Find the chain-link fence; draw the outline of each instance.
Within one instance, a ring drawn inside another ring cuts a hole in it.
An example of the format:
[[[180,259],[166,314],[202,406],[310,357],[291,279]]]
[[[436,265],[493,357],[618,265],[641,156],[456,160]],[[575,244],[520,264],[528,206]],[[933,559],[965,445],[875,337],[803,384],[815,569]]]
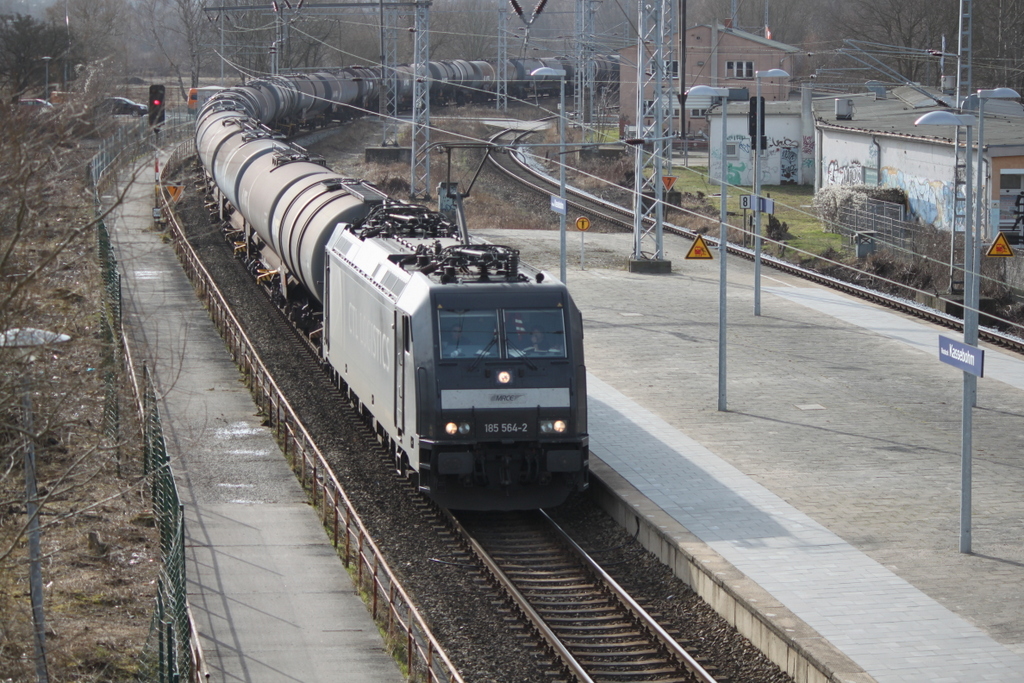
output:
[[[159,533],[162,563],[156,599],[156,609],[152,617],[149,643],[144,652],[142,670],[146,681],[174,683],[195,679],[192,674],[196,667],[192,655],[192,626],[186,594],[184,509],[173,476],[163,434],[156,394],[148,367],[143,367],[142,403],[143,407],[143,447],[144,471],[149,477],[151,495],[156,526]]]
[[[122,443],[121,397],[123,388],[128,385],[141,427],[143,467],[147,476],[160,543],[162,563],[157,588],[149,638],[143,652],[139,680],[156,683],[175,683],[200,680],[198,643],[186,596],[184,512],[172,473],[164,439],[154,385],[147,366],[139,367],[123,329],[121,276],[106,226],[101,219],[98,223],[98,255],[104,287],[104,299],[100,317],[101,333],[105,341],[106,356],[103,360],[106,395],[104,410],[104,429],[117,443]],[[191,118],[170,113],[160,133],[156,133],[143,121],[120,128],[116,134],[100,143],[100,151],[90,162],[90,174],[98,212],[105,209],[101,193],[119,185],[121,174],[137,172],[137,162],[156,150],[156,145],[191,137]]]

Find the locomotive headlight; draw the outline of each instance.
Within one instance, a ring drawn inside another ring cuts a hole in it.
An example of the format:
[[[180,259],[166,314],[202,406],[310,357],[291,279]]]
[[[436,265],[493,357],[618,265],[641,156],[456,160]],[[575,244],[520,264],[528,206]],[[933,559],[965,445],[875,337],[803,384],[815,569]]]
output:
[[[445,432],[449,435],[453,436],[457,434],[460,435],[466,435],[470,433],[471,429],[471,425],[466,422],[460,423],[450,422],[445,425]]]
[[[562,420],[545,420],[540,423],[540,431],[547,434],[556,433],[564,433],[567,429],[567,423]]]
[[[512,373],[506,370],[498,372],[496,376],[497,380],[499,384],[509,384],[512,379]]]

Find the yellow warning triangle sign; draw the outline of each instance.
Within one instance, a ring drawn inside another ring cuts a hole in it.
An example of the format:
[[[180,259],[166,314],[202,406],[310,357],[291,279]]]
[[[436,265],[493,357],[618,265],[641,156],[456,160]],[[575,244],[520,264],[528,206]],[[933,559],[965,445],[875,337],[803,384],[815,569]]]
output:
[[[704,240],[702,236],[698,235],[684,259],[712,259],[713,257],[711,252]]]
[[[991,257],[1011,257],[1015,255],[1007,240],[1006,236],[1001,231],[985,255]]]
[[[165,188],[172,202],[173,201],[177,201],[182,193],[183,186],[171,185],[166,185]]]

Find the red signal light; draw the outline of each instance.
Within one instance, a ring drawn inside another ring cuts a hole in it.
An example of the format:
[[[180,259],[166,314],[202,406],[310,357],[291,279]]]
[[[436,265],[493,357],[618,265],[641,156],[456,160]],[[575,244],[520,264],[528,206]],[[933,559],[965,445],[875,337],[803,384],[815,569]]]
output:
[[[156,106],[160,106],[161,104],[161,100],[157,99],[154,99],[153,101],[153,105]]]

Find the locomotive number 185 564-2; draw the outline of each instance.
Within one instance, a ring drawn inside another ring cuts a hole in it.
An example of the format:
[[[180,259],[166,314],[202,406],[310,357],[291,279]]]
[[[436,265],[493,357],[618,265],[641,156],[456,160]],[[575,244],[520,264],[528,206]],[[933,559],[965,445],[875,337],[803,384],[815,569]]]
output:
[[[484,434],[523,434],[528,432],[528,424],[524,422],[522,423],[484,423]]]

